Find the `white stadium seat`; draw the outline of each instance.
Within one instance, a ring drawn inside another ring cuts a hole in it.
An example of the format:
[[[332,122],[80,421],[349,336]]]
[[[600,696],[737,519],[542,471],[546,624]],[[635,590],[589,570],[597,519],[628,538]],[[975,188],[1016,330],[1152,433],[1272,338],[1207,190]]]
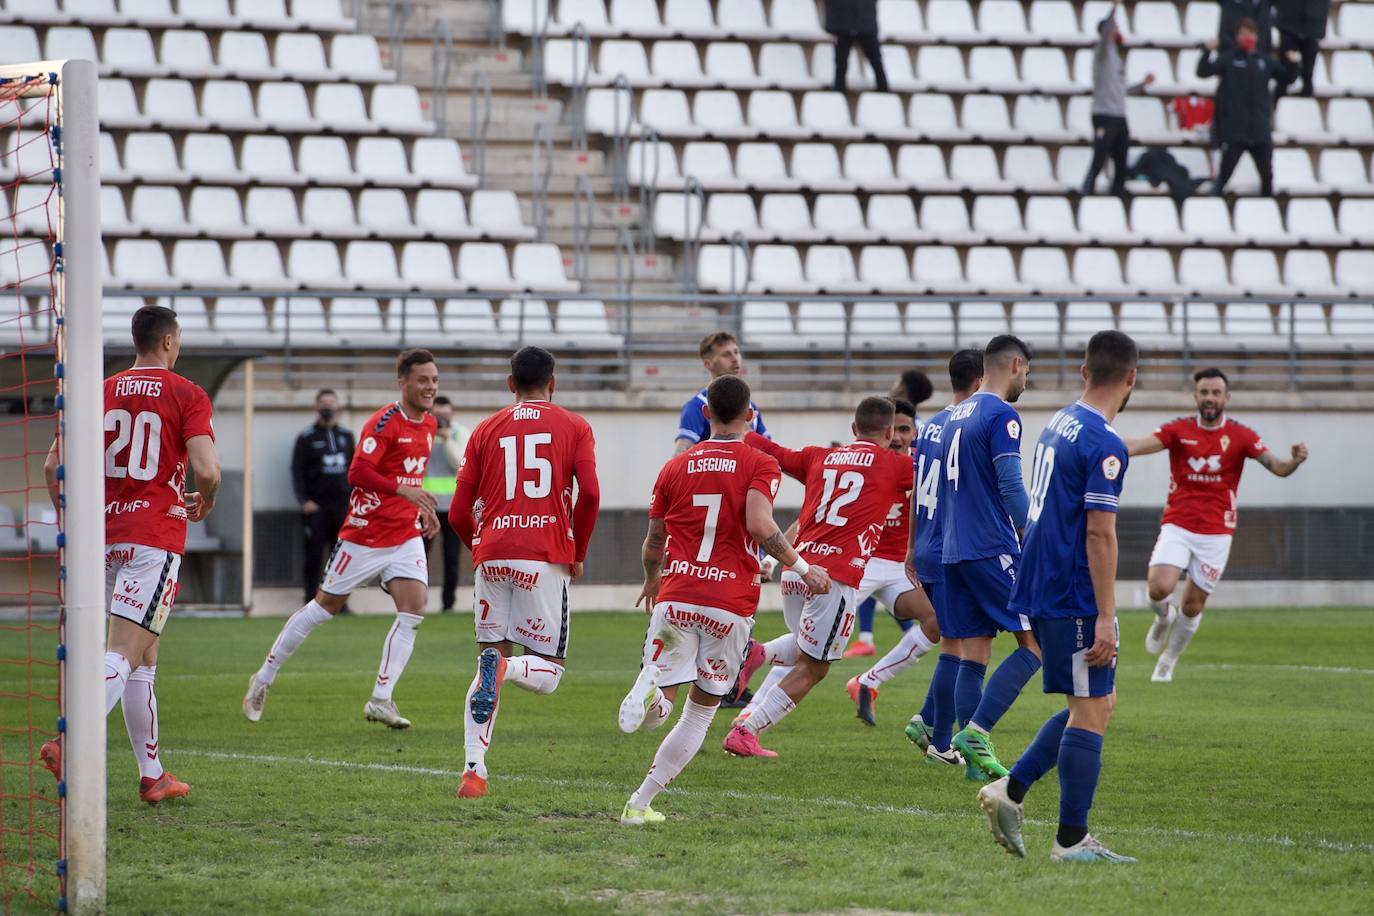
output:
[[[567,278],[564,268],[563,258],[557,246],[552,244],[528,242],[515,245],[512,266],[515,281],[523,288],[539,291],[562,292],[578,292],[580,284]]]
[[[509,259],[505,247],[496,243],[471,242],[463,244],[459,251],[457,266],[458,280],[471,289],[519,290],[521,286],[511,276]]]
[[[499,327],[502,334],[511,335],[521,338],[532,336],[552,336],[553,332],[552,318],[546,301],[533,299],[507,299],[500,302],[498,313]]]

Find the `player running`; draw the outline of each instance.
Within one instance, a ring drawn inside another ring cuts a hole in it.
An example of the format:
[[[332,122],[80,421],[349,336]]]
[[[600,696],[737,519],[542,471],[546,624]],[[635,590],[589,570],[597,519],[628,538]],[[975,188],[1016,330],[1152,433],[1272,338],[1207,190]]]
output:
[[[1050,857],[1053,862],[1135,862],[1133,858],[1112,853],[1088,832],[1087,825],[1101,766],[1103,737],[1115,705],[1114,675],[1118,644],[1115,595],[1117,561],[1116,512],[1128,464],[1127,447],[1110,424],[1128,400],[1136,379],[1137,347],[1132,339],[1117,331],[1100,331],[1090,339],[1081,373],[1086,384],[1082,398],[1054,415],[1036,445],[1033,461],[1030,505],[1021,566],[1011,597],[1011,610],[1030,618],[1043,655],[1043,692],[1065,694],[1068,707],[1048,719],[1009,773],[979,790],[978,797],[995,839],[1013,856],[1026,856],[1021,834],[1022,802],[1031,785],[1057,765],[1060,785],[1059,827]]]
[[[742,442],[753,421],[748,384],[735,376],[721,376],[709,385],[706,411],[711,437],[670,460],[659,473],[651,499],[649,528],[643,547],[645,579],[639,601],[651,615],[640,674],[620,707],[619,720],[622,731],[659,727],[671,714],[679,687],[691,684],[678,722],[661,743],[645,780],[627,802],[621,816],[622,825],[660,823],[666,818],[649,805],[699,751],[721,700],[734,683],[752,630],[760,589],[759,547],[798,575],[814,595],[826,593],[830,585],[825,568],[804,562],[773,521],[772,506],[781,479],[777,460]]]
[[[481,649],[476,673],[464,703],[464,737],[466,764],[457,794],[461,799],[486,796],[488,775],[485,761],[505,681],[536,694],[553,694],[565,672],[569,630],[569,582],[580,577],[600,505],[592,429],[583,418],[553,404],[555,358],[545,349],[529,346],[512,355],[507,385],[517,401],[479,423],[469,438],[449,514],[450,525],[473,554],[475,569],[474,600],[476,639]],[[523,647],[523,655],[511,658],[512,646]]]
[[[1028,500],[1022,480],[1020,450],[1022,423],[1013,405],[1026,388],[1031,356],[1028,346],[1014,335],[994,337],[984,349],[984,378],[979,390],[951,410],[941,434],[943,442],[943,479],[937,496],[945,508],[942,535],[942,558],[945,568],[946,635],[960,641],[961,659],[955,685],[955,708],[962,728],[951,741],[966,763],[967,779],[1006,775],[997,759],[989,734],[1040,666],[1039,653],[1027,619],[1007,609],[1020,552],[1018,536],[1025,523]],[[1001,663],[983,690],[983,682],[994,636],[1000,631],[1012,632],[1019,647]]]
[[[827,675],[831,662],[840,659],[854,628],[857,592],[893,504],[906,501],[915,474],[910,457],[890,451],[895,412],[891,399],[871,396],[859,403],[852,426],[855,441],[848,445],[790,450],[751,432],[745,442],[777,458],[784,473],[805,483],[797,550],[806,564],[824,563],[833,583],[827,594],[812,591],[796,568],[782,574],[784,615],[790,632],[762,646],[762,663],[793,667],[772,687],[767,680],[745,711],[735,719],[723,747],[735,756],[778,756],[759,745],[758,734],[780,721]]]
[[[943,482],[944,428],[954,407],[966,400],[981,384],[983,376],[983,350],[974,348],[957,351],[949,360],[948,368],[953,396],[952,403],[927,420],[922,427],[916,444],[917,469],[910,545],[906,564],[908,576],[919,582],[934,608],[941,633],[941,653],[937,661],[923,706],[905,727],[905,733],[926,755],[927,761],[933,764],[956,765],[962,762],[960,755],[950,747],[955,719],[955,688],[960,666],[961,641],[944,632],[949,625],[944,600],[944,576],[942,536],[945,509],[939,496]]]
[[[423,540],[439,530],[434,497],[422,487],[437,425],[430,409],[438,389],[438,370],[430,350],[409,349],[399,354],[396,365],[399,400],[378,410],[364,423],[349,471],[350,508],[315,598],[289,617],[259,670],[252,675],[242,704],[245,717],[252,722],[260,721],[268,692],[281,668],[315,628],[339,614],[351,593],[377,576],[395,604],[396,618],[384,641],[380,666],[373,691],[364,708],[364,718],[401,730],[412,724],[400,714],[392,698],[395,686],[410,659],[428,599],[427,560]]]
[[[866,601],[876,596],[897,620],[916,622],[906,629],[898,643],[872,667],[848,681],[846,689],[855,705],[857,717],[869,726],[876,726],[874,709],[880,688],[900,673],[916,663],[940,638],[935,611],[925,592],[908,577],[903,564],[907,551],[911,517],[909,500],[903,499],[892,507],[886,519],[879,543],[866,565],[856,598],[860,610]],[[911,402],[899,399],[895,400],[894,433],[888,448],[898,455],[910,459],[912,442],[916,435],[916,410]]]
[[[211,401],[200,387],[172,371],[180,354],[181,330],[174,311],[160,306],[142,306],[134,315],[131,328],[136,355],[133,367],[108,378],[104,384],[106,589],[110,596],[108,644],[104,659],[106,714],[119,702],[140,773],[139,800],[150,803],[188,795],[190,787],[162,768],[155,680],[161,633],[175,601],[189,522],[201,521],[213,510],[221,478],[219,461],[215,451]],[[55,508],[60,507],[58,441],[54,442],[45,462],[47,486]],[[55,739],[41,747],[40,760],[58,779],[62,779],[61,744]],[[184,492],[188,464],[195,476],[197,492]]]
[[[1269,450],[1256,431],[1224,416],[1231,398],[1227,377],[1219,368],[1206,368],[1194,374],[1194,397],[1199,413],[1165,423],[1148,436],[1126,440],[1132,456],[1153,454],[1168,449],[1170,462],[1170,484],[1160,532],[1148,565],[1148,588],[1150,605],[1157,615],[1146,636],[1146,650],[1160,656],[1152,675],[1152,682],[1171,682],[1176,663],[1198,629],[1206,601],[1218,583],[1226,565],[1237,520],[1237,493],[1246,458],[1253,458],[1277,477],[1289,477],[1308,458],[1308,448],[1301,442],[1291,446],[1289,459],[1281,459]],[[1187,575],[1181,614],[1171,598],[1184,571]]]

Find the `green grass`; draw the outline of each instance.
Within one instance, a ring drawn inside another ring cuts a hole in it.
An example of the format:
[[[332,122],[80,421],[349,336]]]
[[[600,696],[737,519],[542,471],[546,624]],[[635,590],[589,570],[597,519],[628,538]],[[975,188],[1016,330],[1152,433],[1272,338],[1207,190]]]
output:
[[[1374,752],[1374,613],[1352,610],[1213,611],[1169,686],[1148,683],[1152,661],[1143,652],[1144,613],[1124,614],[1117,714],[1108,736],[1093,826],[1112,848],[1142,860],[1130,867],[1056,866],[1048,861],[1059,788],[1051,775],[1027,798],[1027,860],[1012,860],[993,843],[969,785],[955,771],[924,767],[900,730],[923,696],[933,664],[929,658],[882,692],[877,730],[858,724],[842,684],[864,664],[845,661],[765,742],[783,755],[772,761],[733,759],[719,751],[727,716],[719,716],[702,753],[655,806],[671,818],[662,828],[621,828],[615,817],[646,769],[663,731],[625,736],[615,726],[616,707],[637,670],[642,617],[583,613],[574,619],[570,671],[553,697],[508,693],[488,756],[492,795],[463,802],[452,796],[462,764],[461,704],[475,664],[470,616],[430,618],[395,698],[416,726],[401,734],[364,722],[361,716],[388,619],[344,618],[319,630],[279,676],[262,722],[252,726],[238,713],[242,691],[281,621],[174,619],[164,639],[158,682],[165,764],[194,787],[189,799],[152,808],[137,802],[135,768],[118,713],[110,719],[109,898],[110,912],[401,913],[937,911],[942,912],[1369,912],[1374,906],[1374,785],[1368,762]],[[1009,764],[1057,703],[1038,691],[1038,678],[997,729],[998,746]],[[781,616],[762,616],[756,636],[780,632]],[[896,629],[880,619],[879,643],[891,644]]]

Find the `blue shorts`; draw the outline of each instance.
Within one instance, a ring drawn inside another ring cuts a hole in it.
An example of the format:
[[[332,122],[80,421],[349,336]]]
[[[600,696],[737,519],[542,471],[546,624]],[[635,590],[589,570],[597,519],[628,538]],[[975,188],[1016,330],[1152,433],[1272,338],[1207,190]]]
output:
[[[1109,696],[1114,690],[1116,657],[1105,667],[1090,667],[1085,658],[1095,639],[1096,615],[1071,618],[1037,619],[1032,622],[1032,629],[1042,652],[1042,674],[1045,693],[1089,697]],[[1119,623],[1117,629],[1117,643],[1119,647]]]
[[[942,635],[957,639],[995,636],[999,631],[1018,632],[1031,630],[1028,618],[1008,610],[1008,604],[1016,573],[1016,561],[1009,554],[946,565],[944,595],[948,627],[941,623]]]
[[[944,582],[927,582],[923,580],[921,586],[935,610],[936,620],[942,636],[946,634],[949,623],[945,603],[946,590]]]

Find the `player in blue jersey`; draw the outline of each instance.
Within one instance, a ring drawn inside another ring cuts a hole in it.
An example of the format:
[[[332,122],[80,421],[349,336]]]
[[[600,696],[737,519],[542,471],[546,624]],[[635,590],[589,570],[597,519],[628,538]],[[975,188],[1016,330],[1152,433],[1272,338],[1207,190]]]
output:
[[[953,397],[952,403],[931,417],[923,424],[915,448],[917,464],[916,489],[913,493],[911,543],[906,565],[908,575],[920,584],[934,607],[942,633],[941,650],[923,706],[906,726],[905,733],[926,754],[928,761],[938,764],[957,764],[961,759],[950,747],[955,717],[954,695],[960,660],[960,640],[943,635],[947,620],[943,601],[944,573],[942,558],[942,529],[944,512],[938,496],[944,455],[943,429],[953,407],[967,399],[980,386],[983,375],[983,350],[975,348],[957,351],[949,361],[948,367]]]
[[[1127,446],[1110,424],[1126,404],[1137,376],[1138,349],[1131,337],[1116,331],[1100,331],[1090,339],[1082,372],[1086,387],[1080,400],[1056,413],[1035,447],[1022,565],[1011,598],[1011,610],[1030,618],[1043,655],[1044,692],[1067,695],[1067,707],[1049,719],[1006,776],[982,788],[977,795],[997,841],[1014,856],[1025,857],[1021,831],[1023,800],[1030,786],[1057,764],[1061,791],[1058,833],[1051,851],[1051,861],[1135,862],[1133,858],[1114,854],[1086,831],[1100,769],[1103,736],[1115,705],[1114,677],[1118,638],[1114,596],[1118,554],[1115,525],[1118,502],[1128,464]]]
[[[728,332],[722,331],[709,334],[700,342],[699,354],[711,380],[727,375],[744,376],[743,358],[736,337]],[[675,454],[680,454],[709,436],[710,427],[702,409],[707,403],[706,387],[685,403],[681,411],[679,427],[675,439]],[[750,406],[754,413],[751,430],[761,435],[768,436],[759,408],[751,401]]]
[[[984,348],[984,377],[979,390],[951,410],[942,432],[944,460],[938,497],[945,509],[942,527],[942,557],[945,569],[946,626],[941,633],[961,642],[961,660],[955,686],[955,707],[961,728],[951,744],[962,755],[969,780],[1004,776],[1006,771],[997,760],[989,734],[1040,666],[1039,653],[1028,620],[1006,608],[1020,555],[1019,532],[1024,526],[1028,502],[1021,475],[1021,418],[1012,405],[1026,388],[1031,358],[1030,347],[1013,335],[999,335]],[[1019,645],[983,686],[993,638],[1000,631],[1013,632]]]

